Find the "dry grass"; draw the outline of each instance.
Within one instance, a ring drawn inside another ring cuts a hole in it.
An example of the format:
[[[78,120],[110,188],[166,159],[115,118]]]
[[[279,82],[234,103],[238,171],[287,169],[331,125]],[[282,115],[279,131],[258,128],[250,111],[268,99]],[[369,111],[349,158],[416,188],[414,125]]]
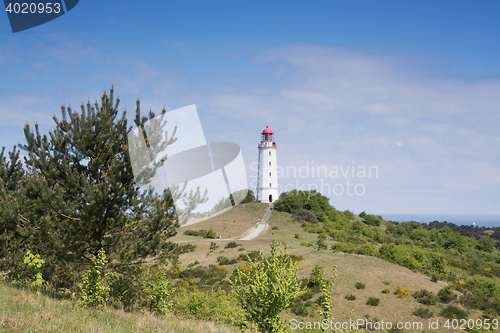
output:
[[[202,240],[202,237],[191,236],[187,236],[183,234],[186,230],[198,230],[202,229],[207,230],[211,228],[216,232],[217,236],[221,236],[222,239],[233,239],[245,236],[249,233],[252,228],[256,226],[263,215],[268,205],[261,203],[249,203],[238,205],[222,214],[204,221],[179,228],[176,236],[171,239],[174,241],[190,241],[190,242]]]
[[[400,299],[394,292],[399,284],[412,293],[422,289],[427,289],[435,294],[447,284],[443,282],[434,283],[426,276],[403,267],[378,258],[354,254],[334,253],[330,250],[319,250],[300,245],[303,241],[315,244],[318,235],[304,232],[299,223],[293,222],[290,214],[274,211],[269,222],[271,226],[255,239],[250,241],[236,241],[242,244],[246,251],[257,250],[260,246],[265,256],[269,254],[269,244],[275,239],[288,245],[288,253],[303,256],[304,260],[299,263],[299,278],[308,278],[316,264],[324,266],[325,277],[331,277],[333,266],[337,265],[337,278],[333,293],[334,308],[333,312],[335,320],[345,320],[350,318],[350,309],[354,310],[356,319],[363,318],[368,314],[370,319],[377,318],[386,322],[422,322],[424,330],[428,330],[428,320],[412,315],[413,311],[422,305],[409,296]],[[210,240],[197,241],[197,251],[180,256],[184,266],[198,259],[201,265],[216,264],[217,257],[222,255],[231,259],[242,253],[236,249],[224,249],[225,242],[220,242],[220,247],[214,251],[209,250]],[[365,304],[370,296],[380,298],[380,305],[375,307]],[[435,313],[434,322],[443,305],[435,305],[428,308]],[[446,320],[440,316],[439,321],[442,328],[436,332],[453,332],[442,327]],[[300,320],[297,315],[287,312],[282,315],[288,320],[294,318]],[[355,282],[361,282],[367,285],[365,289],[359,290],[354,287]],[[353,294],[358,298],[354,301],[345,300],[345,294]],[[469,317],[475,319],[479,317],[479,313],[471,313]],[[312,317],[304,319],[309,321],[319,319],[316,314]],[[239,264],[227,266],[229,273]],[[392,291],[388,294],[382,293],[383,288],[388,288]],[[384,285],[381,281],[389,281],[391,285]],[[328,240],[328,248],[332,245],[334,241]],[[295,234],[300,234],[299,240],[294,238]],[[318,294],[312,300],[317,300]],[[278,226],[277,230],[271,229]]]
[[[161,332],[186,333],[190,332],[197,333],[215,332],[234,333],[242,331],[233,328],[204,321],[181,319],[170,315],[160,316],[147,313],[131,313],[104,307],[103,311],[75,307],[73,302],[68,300],[56,300],[44,295],[37,295],[29,291],[20,289],[4,283],[0,283],[0,331],[5,333],[34,332],[88,332],[103,333],[108,332],[112,333],[129,332]]]
[[[304,232],[299,223],[293,222],[290,214],[274,211],[269,221],[270,225],[261,235],[250,241],[235,241],[241,244],[245,251],[238,251],[239,247],[231,249],[223,249],[229,240],[213,240],[183,235],[186,229],[211,229],[224,238],[233,239],[248,234],[265,212],[266,204],[252,203],[238,206],[223,214],[203,222],[181,228],[173,241],[188,241],[196,245],[196,251],[180,255],[181,266],[185,267],[196,260],[202,265],[217,264],[217,256],[232,258],[248,251],[257,250],[260,246],[267,257],[273,239],[288,244],[288,253],[303,256],[304,260],[299,263],[299,278],[308,278],[316,264],[324,266],[326,278],[331,276],[333,266],[338,265],[337,278],[333,293],[333,312],[335,321],[349,319],[350,310],[354,309],[356,319],[369,315],[370,319],[377,318],[386,322],[422,322],[424,330],[428,330],[428,320],[417,317],[412,314],[414,310],[422,306],[409,296],[400,298],[393,293],[399,285],[412,292],[424,289],[436,293],[447,284],[443,282],[433,283],[428,277],[405,268],[377,258],[352,254],[334,253],[330,250],[318,250],[300,245],[303,242],[316,243],[317,235]],[[84,309],[75,309],[69,301],[56,301],[44,296],[38,296],[1,284],[0,300],[0,331],[11,332],[79,332],[238,332],[234,329],[200,321],[184,320],[169,316],[161,317],[148,314],[128,313],[107,308],[102,312]],[[375,307],[365,304],[370,296],[380,298],[380,305]],[[442,327],[446,319],[433,317],[432,321],[439,319],[441,326],[438,332],[453,332]],[[294,318],[303,319],[286,311],[282,316],[288,320]],[[428,307],[436,315],[442,310],[442,305]],[[354,287],[355,282],[361,282],[367,285],[365,289],[359,290]],[[210,243],[215,241],[219,246],[218,250],[210,251]],[[356,295],[356,301],[349,301],[344,298],[346,294]],[[317,314],[303,320],[312,321],[320,319]],[[235,265],[226,266],[229,274],[240,263]],[[479,312],[472,312],[469,318],[475,319],[479,317]],[[380,292],[386,287],[392,291],[386,295]],[[391,285],[384,285],[381,281],[389,281]],[[329,249],[333,242],[327,239]],[[299,240],[294,238],[295,234],[300,234]],[[316,294],[312,301],[316,300],[320,294]]]

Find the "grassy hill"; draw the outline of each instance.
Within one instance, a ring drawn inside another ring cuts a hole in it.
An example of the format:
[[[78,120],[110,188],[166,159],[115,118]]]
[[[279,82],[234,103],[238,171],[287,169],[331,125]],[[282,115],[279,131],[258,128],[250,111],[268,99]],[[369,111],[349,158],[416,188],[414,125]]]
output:
[[[299,260],[299,277],[305,286],[317,264],[323,266],[325,277],[330,278],[334,264],[338,268],[336,281],[333,291],[333,314],[336,321],[349,320],[351,308],[356,319],[390,322],[423,322],[423,330],[427,330],[428,319],[414,315],[415,309],[424,308],[433,313],[431,320],[439,320],[441,325],[437,332],[460,331],[442,327],[447,319],[439,314],[450,305],[465,311],[468,319],[479,319],[485,312],[478,306],[463,306],[472,302],[458,302],[470,293],[467,289],[450,291],[457,296],[448,303],[440,301],[437,295],[449,285],[462,286],[455,280],[433,282],[429,274],[423,274],[423,268],[409,268],[382,258],[379,252],[383,245],[373,239],[383,234],[386,242],[397,244],[400,249],[424,250],[424,244],[410,243],[398,225],[385,221],[377,225],[366,225],[366,219],[346,213],[331,210],[329,219],[336,221],[307,223],[297,218],[297,214],[274,210],[267,228],[256,238],[250,241],[238,241],[257,226],[268,205],[259,203],[251,203],[237,206],[223,214],[199,223],[179,228],[178,233],[172,240],[181,244],[192,244],[191,251],[181,254],[175,264],[167,266],[165,271],[169,280],[177,286],[178,295],[173,298],[174,304],[197,301],[188,296],[194,290],[224,290],[229,295],[230,286],[226,283],[235,267],[246,265],[245,254],[251,254],[261,248],[265,256],[269,255],[269,245],[274,239],[287,244],[289,254]],[[57,300],[20,290],[2,283],[0,328],[5,332],[34,331],[49,332],[53,331],[116,332],[238,332],[238,329],[204,321],[184,319],[174,314],[160,316],[132,311],[116,310],[108,307],[103,311],[75,308],[70,300]],[[321,320],[314,307],[323,293],[318,288],[310,287],[307,296],[296,299],[290,308],[282,313],[282,318],[315,321]],[[332,250],[337,244],[368,245],[374,249],[376,255],[362,255],[345,251]],[[434,304],[423,305],[410,295],[424,289],[433,295]],[[215,238],[211,239],[184,234],[188,231],[210,230],[215,231]],[[317,249],[318,235],[326,232],[330,235],[326,239],[326,249]],[[380,299],[377,306],[368,305],[367,300],[372,297]],[[450,247],[450,255],[457,255],[457,263],[462,253]],[[397,294],[398,286],[410,293],[406,295]],[[215,299],[214,307],[229,298]],[[479,254],[474,252],[462,254],[469,258]],[[495,264],[486,260],[484,264],[496,268]],[[212,315],[205,313],[203,318],[216,318]],[[493,273],[480,268],[488,275]],[[490,254],[485,253],[484,258],[488,259]],[[463,276],[472,277],[465,271]],[[234,241],[232,248],[226,247]],[[494,275],[489,281],[495,281]],[[236,302],[233,307],[237,312]],[[351,301],[345,298],[350,295]]]
[[[227,225],[208,220],[202,223],[181,228],[175,239],[186,241],[197,245],[195,251],[180,256],[180,267],[187,269],[189,265],[197,261],[202,265],[217,265],[217,257],[237,258],[240,254],[258,250],[260,245],[265,255],[269,255],[269,245],[273,239],[288,244],[288,254],[304,257],[299,264],[299,279],[307,279],[316,265],[323,265],[326,277],[330,277],[334,265],[338,266],[336,283],[332,294],[334,306],[333,312],[335,320],[345,320],[350,318],[350,309],[354,310],[356,319],[369,317],[371,321],[375,319],[393,322],[408,322],[419,321],[427,324],[428,320],[412,315],[414,311],[423,306],[410,296],[399,297],[395,293],[398,286],[413,292],[425,289],[435,294],[448,285],[445,281],[432,282],[430,277],[379,258],[349,253],[334,253],[330,250],[321,250],[300,244],[306,242],[314,245],[317,239],[317,234],[304,231],[300,223],[293,222],[293,215],[285,212],[274,211],[269,223],[268,229],[252,241],[235,241],[242,246],[230,249],[223,248],[230,240],[205,239],[194,236],[186,236],[182,234],[185,230],[194,230],[212,227],[216,234],[227,238]],[[233,233],[242,236],[249,231],[246,227],[253,228],[258,218],[265,208],[265,204],[254,203],[241,207],[237,207],[227,213],[232,213],[228,223],[244,233]],[[306,320],[321,320],[314,310],[314,305],[307,308]],[[366,304],[370,297],[380,298],[380,306],[371,306]],[[427,306],[435,315],[441,312],[443,304]],[[288,320],[295,318],[300,320],[301,317],[287,310],[282,316]],[[243,262],[225,266],[229,273]],[[469,318],[477,319],[480,315],[480,310],[469,314]],[[354,288],[357,281],[367,286],[362,290]],[[344,297],[349,294],[356,295],[356,300],[350,301]],[[220,247],[214,250],[209,249],[213,241]],[[313,303],[322,293],[318,293],[311,299]],[[381,293],[385,288],[390,289],[390,293]],[[335,241],[327,241],[329,248]],[[444,323],[446,318],[441,317],[440,322]],[[442,328],[440,332],[451,331]]]
[[[0,282],[0,331],[5,333],[36,332],[63,332],[67,333],[76,332],[114,333],[145,332],[199,333],[213,332],[234,333],[241,331],[230,327],[205,321],[184,319],[180,319],[172,315],[159,316],[149,313],[133,313],[106,307],[102,310],[91,309],[75,307],[74,302],[62,299],[55,299],[46,295],[37,295],[30,291],[15,287],[7,283]]]

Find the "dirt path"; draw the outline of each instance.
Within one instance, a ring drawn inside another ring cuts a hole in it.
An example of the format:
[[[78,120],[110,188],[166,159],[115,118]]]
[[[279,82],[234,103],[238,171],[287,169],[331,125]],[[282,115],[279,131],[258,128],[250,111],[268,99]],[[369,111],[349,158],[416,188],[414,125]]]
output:
[[[247,241],[251,240],[255,238],[260,234],[267,229],[268,225],[269,218],[270,218],[274,209],[274,207],[273,203],[269,203],[268,207],[262,219],[259,224],[254,228],[256,229],[251,230],[250,233],[243,237],[238,239],[213,239],[213,241],[235,241],[233,240]],[[192,242],[194,241],[177,241],[173,243],[183,243]]]
[[[245,241],[251,240],[256,237],[263,231],[268,227],[268,221],[272,214],[274,207],[275,206],[271,203],[270,203],[266,212],[263,218],[256,228],[252,231],[246,236],[238,240]]]

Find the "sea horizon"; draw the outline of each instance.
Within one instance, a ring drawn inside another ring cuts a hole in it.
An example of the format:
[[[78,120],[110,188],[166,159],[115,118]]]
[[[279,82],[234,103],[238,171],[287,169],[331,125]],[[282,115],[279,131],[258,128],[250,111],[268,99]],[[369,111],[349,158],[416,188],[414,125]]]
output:
[[[480,227],[500,227],[500,214],[378,214],[388,221],[406,222],[413,221],[423,223],[429,223],[435,221],[452,223],[458,225],[474,225]]]

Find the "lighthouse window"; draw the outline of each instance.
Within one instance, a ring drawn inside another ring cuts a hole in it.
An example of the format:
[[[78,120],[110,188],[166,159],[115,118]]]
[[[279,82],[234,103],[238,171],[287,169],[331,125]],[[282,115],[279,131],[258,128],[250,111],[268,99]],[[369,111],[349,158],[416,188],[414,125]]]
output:
[[[271,166],[271,162],[269,162],[269,166]]]
[[[271,156],[271,152],[269,152],[269,156]]]
[[[271,172],[269,172],[269,176],[271,176]]]
[[[272,185],[273,184],[269,183],[269,187],[272,187]]]

